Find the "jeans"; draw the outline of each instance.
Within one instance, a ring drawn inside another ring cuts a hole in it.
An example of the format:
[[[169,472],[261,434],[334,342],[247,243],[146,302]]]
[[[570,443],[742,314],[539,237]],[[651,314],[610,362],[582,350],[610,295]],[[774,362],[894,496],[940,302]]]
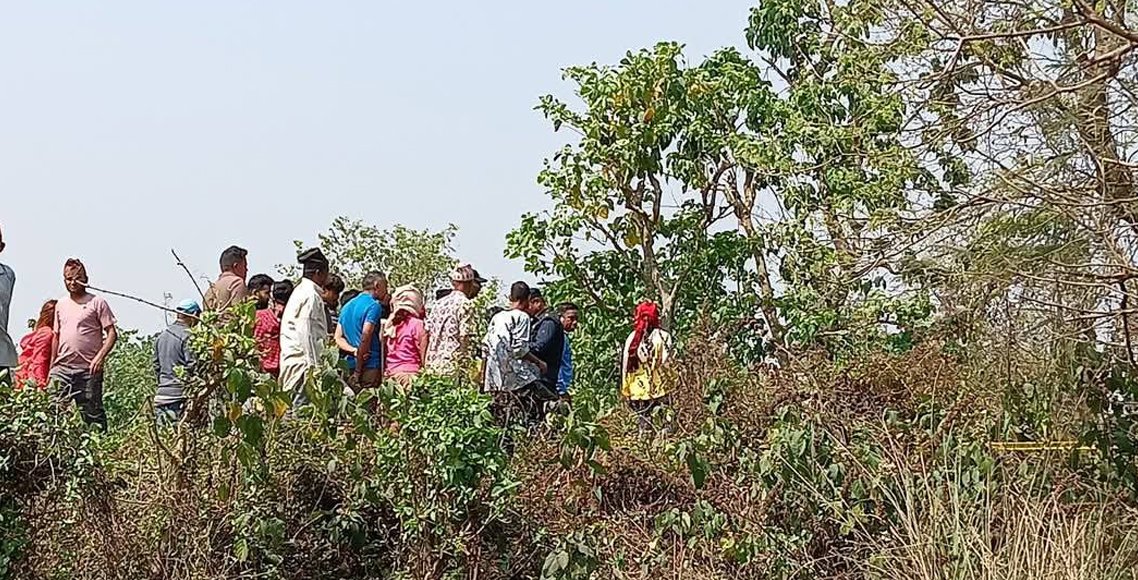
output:
[[[184,411],[185,403],[184,399],[173,402],[155,405],[155,421],[159,427],[170,426],[176,424],[180,419]]]
[[[71,400],[76,404],[84,421],[88,424],[96,424],[107,430],[107,419],[103,404],[103,372],[91,373],[86,370],[79,370],[53,369],[50,374],[50,381],[58,386],[58,396],[61,401]]]

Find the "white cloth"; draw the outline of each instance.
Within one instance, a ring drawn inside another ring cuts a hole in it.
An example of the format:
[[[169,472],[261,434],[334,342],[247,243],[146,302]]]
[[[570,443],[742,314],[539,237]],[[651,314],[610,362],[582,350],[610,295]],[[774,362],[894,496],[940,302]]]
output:
[[[641,363],[651,366],[661,366],[669,360],[673,344],[673,340],[669,332],[656,328],[646,337],[642,339],[637,351],[637,356]],[[622,353],[622,383],[628,374],[628,352],[636,333],[632,331],[626,339]],[[656,345],[659,345],[659,359],[655,359]]]
[[[279,377],[282,387],[287,391],[298,393],[303,391],[306,374],[317,364],[323,353],[328,335],[327,321],[324,304],[317,285],[305,277],[296,287],[288,301],[282,314],[280,336],[280,370]]]
[[[537,366],[523,359],[528,354],[531,328],[531,319],[529,315],[519,310],[508,310],[500,312],[493,317],[483,343],[486,354],[485,375],[484,379],[486,391],[513,391],[539,379],[539,371]]]
[[[0,264],[0,368],[13,368],[17,366],[18,359],[15,345],[8,332],[9,314],[15,281],[15,272],[5,264]]]

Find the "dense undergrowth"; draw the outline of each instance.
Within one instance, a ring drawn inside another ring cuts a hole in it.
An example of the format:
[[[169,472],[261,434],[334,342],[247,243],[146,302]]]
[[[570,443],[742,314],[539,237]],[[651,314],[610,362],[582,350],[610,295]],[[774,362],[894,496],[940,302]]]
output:
[[[91,433],[41,391],[0,392],[1,571],[11,578],[644,578],[1130,578],[1138,557],[1129,434],[1110,427],[1126,418],[1094,404],[1090,370],[1046,383],[1068,360],[1055,360],[1055,368],[1016,368],[1015,375],[1030,378],[1035,410],[1023,410],[1024,382],[1010,386],[991,373],[986,362],[961,359],[946,341],[931,336],[906,353],[879,352],[847,363],[809,356],[774,371],[736,368],[696,330],[683,346],[673,406],[656,416],[658,431],[641,433],[608,384],[581,385],[571,411],[555,414],[541,433],[508,432],[493,423],[486,400],[472,386],[425,378],[406,394],[388,389],[355,400],[341,396],[333,369],[313,388],[315,404],[294,414],[272,404],[277,386],[232,361],[252,346],[231,325],[197,332],[200,346],[212,345],[216,367],[195,385],[209,399],[177,429],[155,430],[150,419],[149,341],[135,337],[117,350],[109,369],[110,433]],[[987,442],[1046,430],[1052,439],[1079,439],[1079,450],[995,452]]]

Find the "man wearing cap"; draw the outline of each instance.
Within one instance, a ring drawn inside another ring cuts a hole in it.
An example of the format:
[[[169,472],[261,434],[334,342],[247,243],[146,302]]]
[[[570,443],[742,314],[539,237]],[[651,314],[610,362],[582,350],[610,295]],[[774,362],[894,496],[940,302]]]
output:
[[[441,375],[453,375],[465,373],[472,362],[472,345],[476,334],[475,309],[472,299],[485,280],[476,275],[475,270],[467,263],[455,268],[451,273],[452,291],[434,304],[426,319],[426,327],[429,338],[426,365],[428,372]]]
[[[68,295],[57,301],[53,329],[53,362],[48,381],[58,386],[60,397],[74,401],[86,423],[95,423],[106,429],[106,416],[103,406],[103,372],[105,360],[117,341],[116,320],[107,302],[87,291],[88,278],[85,266],[77,259],[68,259],[63,270],[64,280]]]
[[[157,378],[157,387],[154,400],[156,422],[160,425],[176,423],[184,411],[185,399],[183,376],[193,365],[193,356],[189,347],[190,329],[196,324],[202,309],[196,301],[189,299],[180,302],[176,308],[176,320],[156,338],[153,361],[154,367]]]
[[[222,252],[219,262],[221,273],[218,279],[212,284],[205,294],[204,299],[204,305],[207,310],[214,311],[220,311],[245,300],[249,294],[245,279],[248,275],[247,250],[236,246],[231,246]]]
[[[329,261],[318,248],[303,251],[297,258],[303,269],[303,277],[290,296],[281,317],[280,346],[280,384],[287,391],[292,391],[294,406],[305,404],[308,400],[304,389],[307,375],[316,366],[322,355],[329,334],[322,290],[327,283],[329,272]]]
[[[17,355],[15,345],[8,332],[8,324],[10,307],[15,281],[15,272],[5,264],[0,263],[0,382],[11,382],[13,378],[7,374],[17,365]],[[0,232],[0,253],[2,253],[5,247],[3,240],[2,232]]]

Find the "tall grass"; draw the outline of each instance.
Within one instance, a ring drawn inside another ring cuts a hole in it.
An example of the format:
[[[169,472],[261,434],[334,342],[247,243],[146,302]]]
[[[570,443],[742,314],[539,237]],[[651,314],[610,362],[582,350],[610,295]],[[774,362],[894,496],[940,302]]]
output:
[[[975,480],[963,469],[948,469],[946,477],[908,476],[897,491],[886,496],[898,520],[883,535],[869,539],[876,555],[868,561],[866,577],[881,580],[1105,580],[1138,578],[1138,516],[1120,502],[1066,503],[1061,492],[1023,479],[1001,484],[991,479]]]

